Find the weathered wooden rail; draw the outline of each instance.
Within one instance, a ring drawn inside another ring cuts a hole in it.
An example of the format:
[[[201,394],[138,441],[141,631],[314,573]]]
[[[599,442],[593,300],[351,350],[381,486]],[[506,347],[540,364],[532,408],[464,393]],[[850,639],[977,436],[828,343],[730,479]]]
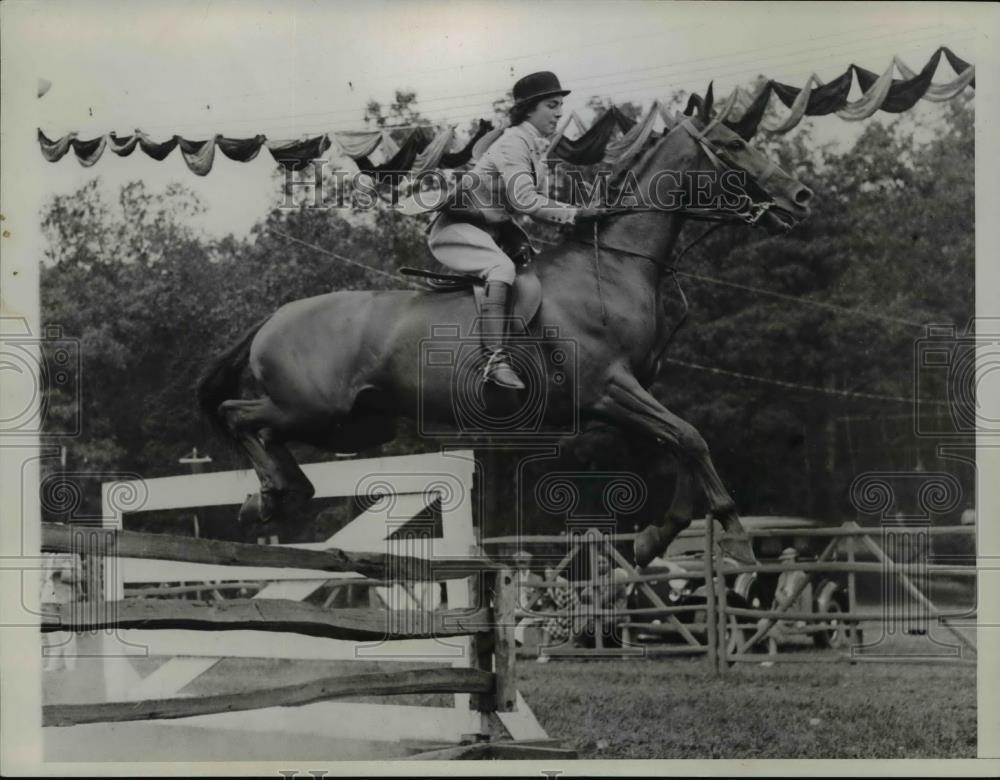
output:
[[[439,668],[330,677],[297,684],[258,688],[248,692],[81,704],[52,704],[43,706],[43,725],[60,727],[109,722],[182,718],[276,707],[289,707],[348,697],[435,693],[471,694],[471,705],[482,717],[483,730],[468,744],[454,744],[434,757],[572,757],[571,751],[499,738],[484,749],[482,742],[498,723],[497,714],[516,711],[518,699],[515,678],[514,628],[517,590],[511,570],[484,558],[446,558],[429,560],[396,555],[253,545],[80,526],[44,525],[41,550],[48,553],[82,553],[88,557],[177,560],[221,566],[253,566],[369,575],[379,583],[414,581],[428,582],[471,578],[472,607],[430,611],[359,608],[332,610],[295,600],[259,598],[209,603],[159,599],[93,600],[60,605],[42,618],[42,632],[120,630],[257,631],[363,642],[472,637],[471,668]]]

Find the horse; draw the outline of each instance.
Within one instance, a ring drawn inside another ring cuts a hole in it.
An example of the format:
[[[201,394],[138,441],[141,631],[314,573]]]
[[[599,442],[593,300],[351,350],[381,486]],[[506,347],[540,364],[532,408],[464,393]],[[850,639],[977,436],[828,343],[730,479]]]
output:
[[[543,393],[531,402],[546,428],[558,430],[570,420],[606,422],[632,435],[649,437],[677,457],[681,478],[663,524],[646,526],[634,540],[634,557],[640,566],[652,561],[691,521],[691,481],[707,498],[709,514],[720,522],[719,550],[740,562],[756,561],[748,537],[701,434],[650,394],[668,331],[662,288],[682,226],[688,218],[742,221],[783,233],[808,216],[811,192],[713,114],[711,87],[703,100],[695,94],[675,123],[634,155],[626,172],[641,203],[663,204],[663,182],[693,181],[697,175],[735,173],[746,183],[741,206],[707,207],[682,201],[698,195],[685,185],[680,205],[616,209],[576,228],[568,240],[540,254],[521,277],[537,279],[542,295],[536,312],[527,312],[520,334],[532,347],[521,351],[519,374],[538,377]],[[196,389],[201,410],[215,428],[245,452],[259,477],[261,492],[249,496],[240,513],[240,521],[290,522],[315,491],[288,448],[290,442],[306,443],[334,452],[353,452],[392,440],[398,418],[419,419],[421,429],[460,425],[462,399],[455,397],[455,387],[480,387],[476,364],[454,358],[456,328],[438,337],[441,324],[456,325],[470,335],[478,316],[473,294],[466,289],[442,292],[418,290],[337,291],[285,304],[209,363]],[[427,363],[427,344],[438,344],[453,356],[450,367],[432,369]],[[489,403],[515,409],[526,400],[501,396],[532,391],[497,389]],[[619,171],[614,192],[621,193],[623,177]],[[567,367],[567,342],[576,356]]]

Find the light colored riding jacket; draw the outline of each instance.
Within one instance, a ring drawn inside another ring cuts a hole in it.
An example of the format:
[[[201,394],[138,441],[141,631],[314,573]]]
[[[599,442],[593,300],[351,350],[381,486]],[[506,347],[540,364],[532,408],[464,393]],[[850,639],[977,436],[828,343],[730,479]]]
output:
[[[507,129],[487,150],[468,173],[460,177],[456,194],[460,206],[466,206],[469,213],[480,216],[488,224],[498,224],[509,220],[513,213],[524,214],[538,220],[560,224],[573,223],[577,212],[576,208],[553,199],[544,194],[547,171],[544,161],[549,142],[530,122],[526,121]]]

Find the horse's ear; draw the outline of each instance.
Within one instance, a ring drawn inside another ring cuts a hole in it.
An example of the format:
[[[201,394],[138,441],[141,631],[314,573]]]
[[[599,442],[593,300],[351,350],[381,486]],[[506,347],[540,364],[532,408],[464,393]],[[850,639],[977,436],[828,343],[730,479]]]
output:
[[[702,99],[696,94],[691,94],[683,113],[687,116],[692,116],[696,110],[701,114],[702,106]]]
[[[706,91],[704,102],[701,108],[701,118],[706,122],[710,121],[714,100],[714,82],[710,82]]]

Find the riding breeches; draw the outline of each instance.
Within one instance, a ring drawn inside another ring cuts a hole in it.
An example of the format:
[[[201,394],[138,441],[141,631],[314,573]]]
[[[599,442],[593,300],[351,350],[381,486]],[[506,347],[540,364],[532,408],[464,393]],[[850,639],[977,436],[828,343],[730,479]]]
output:
[[[431,252],[439,262],[460,273],[480,276],[487,281],[497,281],[513,285],[516,275],[515,264],[500,248],[489,232],[475,225],[455,220],[448,213],[441,213],[429,231],[428,246]]]

